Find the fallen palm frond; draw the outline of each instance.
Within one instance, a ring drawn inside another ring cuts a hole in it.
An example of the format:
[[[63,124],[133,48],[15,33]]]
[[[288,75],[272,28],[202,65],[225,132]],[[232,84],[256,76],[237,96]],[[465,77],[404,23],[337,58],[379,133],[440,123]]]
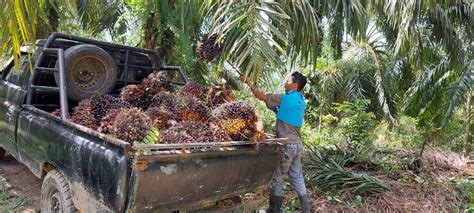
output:
[[[324,160],[319,151],[315,148],[310,148],[310,159],[307,167],[310,171],[308,177],[309,181],[317,186],[321,191],[335,191],[340,194],[340,193],[349,192],[354,194],[369,193],[379,193],[388,191],[388,188],[378,179],[364,173],[359,173],[350,171],[344,168],[332,158]]]

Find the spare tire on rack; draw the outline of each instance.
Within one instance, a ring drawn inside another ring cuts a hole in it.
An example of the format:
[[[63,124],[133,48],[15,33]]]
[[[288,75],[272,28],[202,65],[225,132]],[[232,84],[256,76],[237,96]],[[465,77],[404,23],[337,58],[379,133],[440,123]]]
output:
[[[117,69],[113,59],[106,51],[99,47],[93,45],[81,44],[69,48],[64,52],[67,92],[68,98],[77,101],[91,97],[94,93],[103,93],[101,94],[109,93],[114,88],[117,77]],[[57,85],[59,85],[59,73],[55,73],[54,77]],[[55,66],[58,67],[58,62]]]

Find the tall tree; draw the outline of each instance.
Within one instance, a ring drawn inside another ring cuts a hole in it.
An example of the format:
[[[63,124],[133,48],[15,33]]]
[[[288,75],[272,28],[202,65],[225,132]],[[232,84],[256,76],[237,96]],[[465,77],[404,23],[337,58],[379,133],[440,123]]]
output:
[[[470,153],[470,147],[472,143],[471,135],[472,129],[471,118],[472,120],[472,95],[473,97],[472,90],[470,94],[468,94],[466,106],[466,112],[467,116],[466,119],[466,124],[464,138],[464,142],[463,151],[465,156],[468,157]]]

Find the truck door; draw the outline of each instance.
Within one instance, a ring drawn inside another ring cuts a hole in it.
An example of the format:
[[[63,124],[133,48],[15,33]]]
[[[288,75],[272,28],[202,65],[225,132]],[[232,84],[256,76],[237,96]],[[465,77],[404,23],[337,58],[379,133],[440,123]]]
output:
[[[20,58],[20,68],[17,70],[12,59],[2,71],[2,77],[0,81],[0,145],[7,151],[15,157],[17,157],[16,134],[16,126],[17,116],[26,97],[25,82],[26,77],[21,75],[27,74],[29,65],[28,58],[25,54]]]

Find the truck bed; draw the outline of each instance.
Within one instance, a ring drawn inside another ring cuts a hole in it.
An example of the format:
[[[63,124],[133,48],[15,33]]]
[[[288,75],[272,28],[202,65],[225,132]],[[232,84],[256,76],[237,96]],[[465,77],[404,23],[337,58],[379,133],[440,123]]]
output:
[[[278,140],[268,140],[257,143],[245,142],[247,141],[192,144],[170,144],[148,145],[136,145],[131,182],[131,194],[128,208],[137,212],[158,211],[169,211],[181,209],[192,209],[198,206],[203,206],[209,203],[239,195],[264,189],[268,187],[280,157],[278,149],[282,147],[278,144]]]
[[[75,192],[74,201],[77,208],[86,212],[100,210],[112,211],[153,212],[195,209],[225,199],[266,188],[269,186],[273,173],[280,158],[281,143],[282,139],[272,139],[256,143],[245,141],[219,142],[214,143],[176,144],[132,145],[126,142],[59,118],[34,107],[28,107],[20,113],[19,127],[19,145],[28,149],[20,150],[19,160],[29,167],[40,178],[43,162],[50,162],[68,176],[71,187]],[[31,135],[44,135],[31,143]],[[63,154],[53,153],[61,149]],[[23,158],[34,154],[35,158]],[[63,159],[49,159],[55,156]]]

